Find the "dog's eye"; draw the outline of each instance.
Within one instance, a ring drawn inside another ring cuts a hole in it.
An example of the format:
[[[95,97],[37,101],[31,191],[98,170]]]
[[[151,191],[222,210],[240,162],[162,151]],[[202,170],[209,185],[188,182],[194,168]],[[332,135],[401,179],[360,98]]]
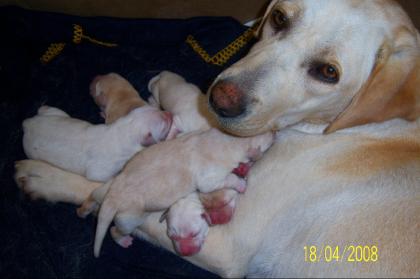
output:
[[[281,31],[287,28],[289,24],[289,21],[286,15],[283,11],[277,9],[275,10],[274,10],[271,16],[271,24],[276,31],[277,32]]]
[[[315,78],[321,81],[334,84],[338,82],[340,77],[339,72],[335,66],[330,64],[321,63],[315,65],[309,70],[309,74]]]

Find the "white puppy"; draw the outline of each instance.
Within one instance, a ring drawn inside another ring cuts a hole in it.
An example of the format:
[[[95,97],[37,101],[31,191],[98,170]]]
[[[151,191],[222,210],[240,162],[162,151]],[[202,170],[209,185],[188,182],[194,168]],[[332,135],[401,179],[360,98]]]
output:
[[[111,73],[104,75],[99,75],[94,78],[90,85],[90,93],[95,102],[101,110],[101,116],[105,119],[105,123],[109,124],[126,115],[131,111],[146,104],[140,97],[138,93],[128,80],[116,73]]]
[[[232,189],[222,189],[209,193],[199,193],[195,192],[179,200],[175,203],[166,211],[161,215],[160,222],[166,219],[167,225],[167,232],[168,236],[172,241],[175,251],[182,256],[191,256],[199,252],[206,238],[209,229],[209,225],[222,224],[229,222],[233,214],[234,209],[238,192]]]
[[[160,220],[161,222],[166,218],[167,226],[167,232],[168,236],[172,241],[175,251],[182,256],[190,256],[199,252],[205,240],[209,229],[208,220],[209,218],[199,198],[199,194],[195,192],[179,200],[168,209],[162,216]]]
[[[177,132],[183,133],[201,130],[206,130],[211,127],[215,127],[215,123],[212,116],[207,109],[207,101],[206,96],[202,93],[198,87],[191,83],[186,82],[184,78],[174,73],[167,71],[163,71],[149,81],[148,88],[152,95],[149,99],[149,103],[157,105],[163,109],[170,112],[174,115],[173,126],[170,133],[170,137]]]
[[[154,145],[138,153],[129,161],[120,174],[100,188],[94,191],[84,204],[79,214],[83,216],[95,209],[95,203],[102,204],[99,212],[94,251],[95,256],[99,256],[100,248],[107,229],[114,217],[116,228],[112,230],[114,239],[123,246],[129,246],[131,239],[130,235],[143,221],[146,213],[163,210],[169,207],[178,200],[197,190],[206,193],[223,188],[232,188],[244,193],[246,185],[245,180],[231,173],[239,163],[257,159],[259,154],[266,151],[273,144],[273,134],[269,133],[249,138],[237,138],[224,134],[216,129],[211,129],[204,132],[194,132],[175,139]]]
[[[98,181],[106,181],[119,172],[128,160],[145,146],[149,146],[166,138],[172,122],[170,113],[162,112],[151,106],[145,106],[135,109],[126,116],[119,119],[114,123],[109,125],[94,125],[82,120],[72,118],[65,112],[57,108],[42,106],[35,117],[27,119],[23,122],[23,145],[26,155],[31,159],[43,160],[61,168],[84,176],[91,180]]]

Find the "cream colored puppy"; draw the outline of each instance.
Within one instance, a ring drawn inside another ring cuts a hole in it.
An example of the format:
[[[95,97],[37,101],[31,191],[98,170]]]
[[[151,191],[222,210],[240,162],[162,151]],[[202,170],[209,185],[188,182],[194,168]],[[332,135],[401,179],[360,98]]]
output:
[[[129,161],[120,174],[100,188],[95,191],[82,207],[87,210],[80,215],[85,215],[95,209],[95,202],[101,205],[98,218],[94,254],[98,256],[103,239],[110,223],[115,219],[116,229],[111,230],[117,242],[123,246],[127,246],[131,241],[130,235],[142,222],[146,213],[166,209],[178,200],[197,190],[206,193],[223,188],[232,188],[244,193],[246,185],[246,181],[230,172],[241,162],[255,160],[273,144],[273,134],[269,133],[249,138],[237,138],[224,134],[216,129],[211,129],[204,132],[194,132],[175,139],[154,145],[138,153]]]
[[[107,124],[113,123],[118,119],[126,115],[134,109],[146,105],[146,102],[140,98],[139,94],[129,82],[117,73],[110,73],[105,75],[99,75],[94,78],[90,85],[90,93],[96,104],[100,107],[102,116]]]
[[[114,123],[109,125],[93,125],[85,121],[72,118],[65,112],[57,108],[42,106],[38,111],[37,115],[24,121],[23,126],[24,133],[23,140],[23,147],[28,158],[42,160],[48,162],[64,169],[84,176],[91,180],[100,181],[106,181],[119,172],[127,161],[136,153],[145,147],[165,139],[171,126],[171,115],[166,112],[162,112],[150,106],[144,106],[136,109]]]
[[[176,202],[167,210],[162,214],[160,221],[166,220],[167,226],[167,235],[171,240],[175,251],[182,256],[190,256],[199,252],[207,235],[209,225],[227,223],[232,216],[238,192],[230,189],[222,189],[209,193],[192,193]],[[78,210],[79,217],[85,217],[87,213],[98,209],[99,205],[102,201],[109,187],[100,187],[104,184],[90,181],[79,175],[68,172],[44,162],[35,160],[23,160],[16,162],[15,166],[16,172],[14,178],[19,188],[33,199],[43,199],[53,203],[58,202],[65,202],[77,205],[83,205]],[[131,238],[125,238],[126,244],[119,240],[119,244],[123,246],[128,246],[131,242]],[[112,234],[117,237],[113,229]]]
[[[208,111],[207,106],[208,106],[206,98],[202,93],[198,87],[191,83],[186,82],[184,78],[172,72],[164,71],[149,81],[148,87],[152,95],[149,99],[149,103],[158,105],[163,109],[172,113],[174,117],[173,122],[173,126],[171,130],[170,135],[176,134],[177,132],[182,133],[201,130],[206,130],[211,127],[215,127],[214,118]]]
[[[31,199],[35,200],[39,199],[43,199],[53,203],[60,202],[64,202],[77,205],[81,205],[92,192],[93,191],[102,185],[102,183],[91,181],[82,176],[63,170],[45,162],[36,160],[23,160],[15,162],[15,167],[16,171],[14,177],[18,187],[24,192],[29,195]],[[62,182],[70,182],[74,183],[71,187],[66,183]]]
[[[209,225],[227,223],[232,217],[238,192],[232,189],[221,189],[210,193],[199,193],[195,192],[179,200],[170,207],[167,211],[163,213],[160,219],[161,222],[166,219],[167,225],[167,234],[173,243],[174,249],[180,256],[192,256],[200,251],[209,230]]]
[[[221,122],[227,130],[241,134],[254,134],[270,129],[279,129],[276,144],[252,167],[247,181],[248,190],[238,201],[234,218],[228,225],[212,227],[200,252],[187,260],[225,277],[382,277],[420,277],[419,240],[420,210],[419,205],[420,181],[420,36],[403,10],[393,1],[318,0],[282,1],[274,0],[271,4],[263,21],[261,39],[244,59],[225,71],[214,86],[213,101]],[[166,233],[166,226],[158,222],[160,212],[149,215],[136,234],[172,250],[172,244]],[[63,197],[68,193],[80,194],[76,188],[79,179],[62,180]],[[41,171],[42,183],[54,188],[53,169],[47,167]],[[40,180],[28,175],[33,168],[29,165],[23,176],[32,181],[32,190],[41,189]],[[305,247],[316,247],[316,254],[305,258]],[[297,122],[325,123],[323,125],[299,125],[290,126]],[[337,247],[340,253],[338,261],[331,257]],[[242,102],[235,102],[237,96]]]
[[[207,220],[209,218],[200,200],[198,192],[195,192],[183,198],[182,198],[175,203],[164,213],[160,219],[161,222],[166,219],[168,236],[172,241],[175,251],[182,256],[190,256],[199,252],[206,238],[209,228]],[[230,190],[235,192],[235,190]]]

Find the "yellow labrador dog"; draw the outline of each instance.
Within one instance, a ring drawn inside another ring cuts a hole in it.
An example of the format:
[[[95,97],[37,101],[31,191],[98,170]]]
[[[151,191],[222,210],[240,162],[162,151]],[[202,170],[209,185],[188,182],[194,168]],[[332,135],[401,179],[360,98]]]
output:
[[[420,36],[405,13],[395,2],[382,0],[273,0],[269,6],[260,29],[260,39],[247,56],[221,74],[208,92],[209,102],[220,123],[226,130],[238,135],[254,135],[270,130],[278,130],[277,141],[265,156],[254,165],[249,174],[247,192],[238,199],[235,215],[228,225],[211,227],[201,252],[187,260],[207,269],[227,277],[420,277],[419,253],[420,249],[420,101]],[[60,195],[69,201],[77,202],[86,198],[86,193],[79,188],[83,184],[90,189],[98,185],[37,161],[22,161],[17,166],[16,178],[26,180],[27,191],[38,197],[60,200]],[[136,234],[169,249],[173,249],[164,224],[158,222],[161,213],[151,214]]]

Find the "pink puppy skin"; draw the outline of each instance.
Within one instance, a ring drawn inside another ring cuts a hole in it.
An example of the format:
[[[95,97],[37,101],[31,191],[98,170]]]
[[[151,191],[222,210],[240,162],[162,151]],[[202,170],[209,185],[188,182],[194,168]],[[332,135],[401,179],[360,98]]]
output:
[[[247,176],[249,171],[253,164],[253,162],[250,162],[246,163],[240,163],[237,168],[236,168],[231,172],[234,174],[235,174],[240,177],[244,177],[243,178]]]
[[[213,225],[224,224],[228,223],[231,219],[233,215],[235,209],[236,203],[236,199],[238,192],[234,190],[230,189],[220,189],[222,190],[215,191],[211,193],[205,194],[200,193],[200,201],[202,202],[205,212],[204,216],[208,224],[212,226]]]
[[[168,236],[172,241],[175,251],[182,256],[190,256],[199,252],[206,238],[208,231],[207,215],[199,199],[198,193],[193,193],[179,200],[161,215],[160,221],[166,220],[167,224],[167,232]]]
[[[194,236],[183,238],[173,236],[171,238],[174,244],[175,249],[179,255],[184,256],[191,256],[197,253],[201,250],[202,244],[202,242],[197,240]]]

